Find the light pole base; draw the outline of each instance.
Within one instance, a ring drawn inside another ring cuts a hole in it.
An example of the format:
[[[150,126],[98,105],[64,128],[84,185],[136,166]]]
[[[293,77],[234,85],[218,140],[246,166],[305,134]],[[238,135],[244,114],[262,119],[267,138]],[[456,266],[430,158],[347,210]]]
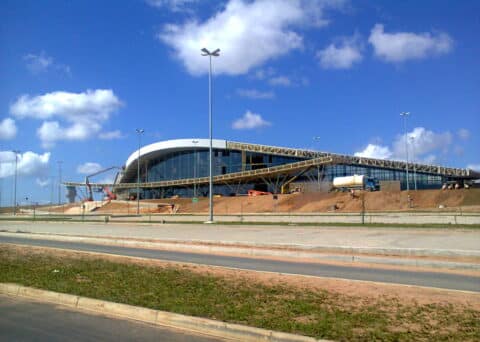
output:
[[[216,222],[209,220],[207,221],[205,221],[204,224],[213,224]]]

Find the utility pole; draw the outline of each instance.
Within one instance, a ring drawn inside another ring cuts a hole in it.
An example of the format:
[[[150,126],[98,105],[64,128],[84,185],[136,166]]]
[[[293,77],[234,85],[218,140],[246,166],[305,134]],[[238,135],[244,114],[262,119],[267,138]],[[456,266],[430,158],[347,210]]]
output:
[[[137,215],[141,214],[140,213],[140,202],[139,204],[140,196],[140,168],[141,148],[141,136],[144,132],[144,129],[138,129],[137,127],[136,132],[138,136],[138,149],[137,168]]]
[[[194,163],[194,170],[193,177],[195,181],[194,182],[194,186],[193,197],[196,198],[197,198],[197,185],[196,181],[197,175],[197,145],[199,141],[200,140],[192,140],[192,142],[195,146],[194,151],[194,159],[193,157]]]
[[[62,203],[61,195],[62,171],[62,165],[63,161],[59,160],[58,162],[57,160],[58,166],[58,205],[61,205]]]
[[[17,183],[18,165],[18,154],[21,152],[17,150],[14,150],[11,152],[15,153],[15,163],[14,182],[14,201],[13,205],[14,209],[14,215],[16,215],[17,209],[17,198],[16,200],[17,194]]]
[[[213,223],[213,146],[212,137],[213,133],[212,122],[212,56],[217,57],[219,56],[220,49],[216,49],[215,51],[211,52],[205,48],[201,48],[202,56],[209,56],[209,137],[210,141],[209,152],[209,220],[204,223]]]
[[[407,118],[410,114],[410,112],[403,112],[399,114],[404,118],[404,129],[405,141],[406,161],[406,188],[407,192],[410,190],[409,185],[409,170],[408,165],[409,161],[408,152],[408,146],[407,127]]]
[[[415,139],[416,138],[412,137],[410,139],[412,147],[412,158],[414,177],[414,188],[416,192],[417,190],[417,179],[416,170],[415,153]]]
[[[55,178],[54,176],[50,176],[50,205],[52,206],[54,202],[54,188]]]
[[[320,172],[320,165],[317,165],[317,181],[318,191],[320,192],[321,187]],[[321,139],[320,138],[319,136],[315,136],[314,138],[313,136],[313,140],[316,142],[317,142]],[[317,156],[318,158],[318,155]]]

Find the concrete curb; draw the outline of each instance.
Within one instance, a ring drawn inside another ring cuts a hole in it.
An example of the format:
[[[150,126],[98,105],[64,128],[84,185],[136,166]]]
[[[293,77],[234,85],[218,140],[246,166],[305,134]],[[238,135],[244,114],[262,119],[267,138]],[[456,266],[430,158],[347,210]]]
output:
[[[241,325],[173,313],[100,300],[73,295],[60,293],[22,286],[17,284],[7,283],[0,283],[0,294],[29,298],[66,306],[82,310],[90,311],[116,317],[130,319],[143,322],[187,331],[231,340],[244,341],[298,342],[328,341],[326,340],[318,340],[314,338]]]
[[[296,259],[306,258],[319,260],[355,263],[366,263],[399,266],[441,268],[468,270],[480,270],[480,263],[473,263],[424,259],[427,257],[480,257],[480,251],[404,248],[376,248],[364,247],[330,246],[274,245],[257,244],[251,245],[216,242],[215,244],[209,241],[184,241],[180,240],[162,241],[142,241],[131,239],[90,237],[43,234],[0,232],[0,236],[17,237],[32,239],[95,244],[136,248],[154,249],[195,253],[221,253],[252,257],[284,257]],[[404,258],[408,256],[417,258]],[[376,256],[367,254],[377,254]]]
[[[281,224],[320,224],[324,225],[341,223],[346,224],[382,224],[386,225],[397,224],[415,224],[426,225],[430,224],[480,226],[480,215],[475,212],[427,212],[366,212],[363,218],[360,212],[336,213],[326,212],[308,213],[249,213],[215,214],[216,223],[243,223],[270,224],[274,223]],[[156,223],[202,223],[208,220],[208,215],[199,213],[154,214],[137,216],[129,215],[119,215],[107,212],[86,215],[76,214],[69,215],[60,213],[51,215],[48,211],[41,214],[37,211],[38,220],[60,219],[67,222],[72,219],[88,222],[96,221],[102,223],[107,216],[110,222],[119,223],[143,223],[147,222]],[[16,221],[18,217],[7,215],[1,215],[1,219]],[[32,217],[27,214],[24,218],[31,221]]]

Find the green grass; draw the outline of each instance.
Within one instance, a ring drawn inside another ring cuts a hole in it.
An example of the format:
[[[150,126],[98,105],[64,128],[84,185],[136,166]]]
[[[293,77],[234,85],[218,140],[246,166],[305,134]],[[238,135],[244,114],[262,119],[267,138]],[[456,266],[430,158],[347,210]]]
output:
[[[146,266],[109,261],[94,257],[87,258],[46,255],[26,248],[18,250],[3,245],[0,251],[0,282],[10,282],[55,291],[128,304],[280,331],[336,340],[361,341],[382,340],[386,341],[433,340],[457,341],[480,340],[480,312],[467,307],[454,307],[448,304],[404,305],[399,298],[381,298],[373,300],[319,290],[308,290],[282,285],[267,285],[240,277],[231,279],[193,271],[187,268]]]

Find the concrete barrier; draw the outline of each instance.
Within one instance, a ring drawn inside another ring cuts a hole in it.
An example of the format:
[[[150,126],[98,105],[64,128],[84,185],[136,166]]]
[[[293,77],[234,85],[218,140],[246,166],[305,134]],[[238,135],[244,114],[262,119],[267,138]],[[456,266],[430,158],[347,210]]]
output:
[[[76,307],[80,309],[89,310],[99,312],[111,313],[117,316],[123,317],[136,320],[153,324],[157,323],[157,311],[155,310],[123,304],[88,298],[84,297],[78,297],[78,302]]]
[[[17,296],[19,292],[20,288],[21,287],[17,284],[7,283],[0,283],[0,292],[6,294],[6,295]]]
[[[221,223],[229,222],[236,223],[248,222],[252,223],[309,224],[327,224],[331,223],[358,224],[364,223],[369,224],[436,224],[456,225],[458,224],[475,225],[480,225],[480,215],[471,214],[419,213],[366,213],[363,218],[360,213],[332,214],[307,214],[248,214],[240,215],[236,214],[228,215],[215,215],[214,217],[216,222]],[[139,221],[160,222],[205,222],[210,218],[206,215],[188,214],[176,214],[172,215],[148,215],[132,219],[132,217],[111,217],[111,222]]]
[[[36,288],[20,286],[18,292],[18,296],[34,298],[42,298],[42,300],[59,304],[71,306],[76,306],[78,301],[78,297],[73,295],[62,293],[41,290]]]
[[[480,213],[429,212],[425,213],[421,212],[368,212],[362,217],[362,213],[271,213],[257,214],[253,213],[220,215],[214,215],[215,222],[220,223],[268,223],[291,224],[333,224],[337,223],[348,224],[361,224],[362,220],[366,224],[435,224],[456,225],[460,224],[467,225],[480,225]],[[137,216],[131,215],[115,215],[103,214],[101,215],[93,215],[77,216],[73,215],[57,216],[39,216],[37,220],[70,220],[74,219],[89,222],[119,223],[138,222],[158,222],[162,223],[189,222],[195,223],[208,221],[208,215],[198,214],[157,214]],[[15,220],[19,217],[7,216],[1,216],[3,220]],[[104,220],[108,217],[108,221]]]

